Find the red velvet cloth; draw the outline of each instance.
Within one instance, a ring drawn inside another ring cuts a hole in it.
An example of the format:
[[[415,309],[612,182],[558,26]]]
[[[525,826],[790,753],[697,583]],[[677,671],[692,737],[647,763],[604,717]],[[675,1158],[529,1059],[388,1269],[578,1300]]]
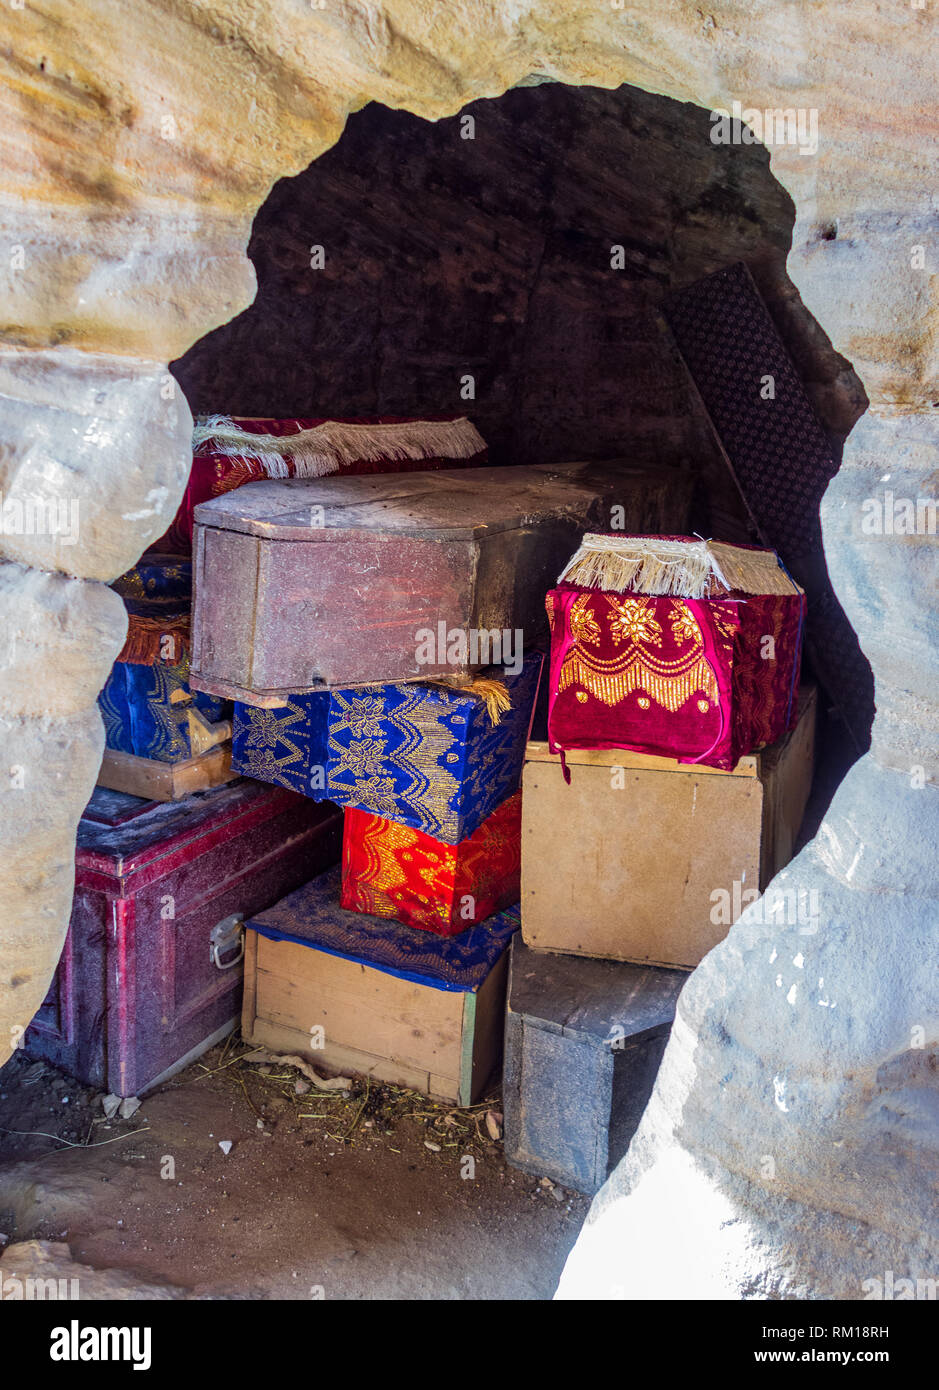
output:
[[[205,449],[193,457],[191,472],[181,504],[168,531],[149,550],[189,555],[192,549],[193,511],[196,505],[244,485],[268,477],[258,462],[246,457],[224,455]],[[488,460],[488,448],[469,458],[445,458],[360,460],[340,465],[335,475],[401,472],[484,466]],[[236,423],[249,432],[282,436],[313,428],[339,416],[318,418],[288,419],[250,417],[234,417]],[[382,415],[369,417],[341,417],[351,423],[401,424],[417,417]],[[428,415],[420,419],[449,420],[461,417],[453,415]],[[291,477],[292,462],[287,454],[284,459]]]
[[[410,926],[451,937],[519,901],[520,891],[521,792],[502,803],[469,838],[451,846],[421,831],[356,808],[344,808],[341,905],[345,909],[398,920]]]
[[[743,595],[698,600],[609,592],[562,583],[546,596],[551,632],[548,729],[551,750],[621,748],[731,770],[742,756],[781,737],[795,721],[805,596]]]

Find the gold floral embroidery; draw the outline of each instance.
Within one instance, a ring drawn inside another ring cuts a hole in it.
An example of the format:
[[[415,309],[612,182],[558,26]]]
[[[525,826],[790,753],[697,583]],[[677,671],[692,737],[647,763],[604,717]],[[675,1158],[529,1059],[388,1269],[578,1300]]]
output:
[[[730,645],[740,629],[740,621],[735,612],[736,605],[732,605],[728,603],[714,602],[710,610],[717,630],[726,645]]]
[[[585,642],[595,646],[600,639],[600,627],[590,607],[591,595],[583,595],[572,603],[569,619],[570,630],[576,642]]]
[[[401,863],[414,863],[420,880],[431,890],[430,903],[446,903],[452,895],[457,850],[448,848],[441,857],[428,853],[420,847],[421,834],[413,829],[375,815],[359,812],[359,843],[365,857],[364,871],[355,876],[354,887],[358,910],[381,916],[397,916],[396,902],[404,899],[412,893],[426,904],[429,900],[410,889]],[[438,909],[434,906],[422,916],[426,925],[434,925],[438,919]]]
[[[672,604],[673,635],[679,650],[669,659],[649,649],[661,646],[661,626],[654,617],[655,605],[650,599],[618,599],[608,594],[588,594],[576,600],[570,613],[581,604],[578,625],[580,631],[590,630],[582,614],[586,604],[605,602],[610,616],[610,629],[615,642],[624,644],[622,651],[612,658],[602,659],[579,640],[571,622],[574,640],[564,660],[558,679],[559,694],[571,686],[580,687],[611,708],[637,690],[674,714],[696,694],[715,702],[719,699],[715,675],[705,655],[702,634],[692,615],[685,610],[689,622],[683,622],[683,603]]]
[[[688,608],[682,603],[677,603],[672,606],[670,622],[673,639],[678,646],[689,640],[701,645],[701,633],[697,622]]]
[[[610,599],[608,601],[615,615],[610,618],[610,630],[615,643],[626,641],[636,644],[647,643],[657,646],[661,645],[661,626],[656,620],[648,599],[626,599],[621,601]]]
[[[343,878],[344,901],[354,900],[355,910],[418,922],[432,929],[454,920],[459,898],[469,890],[480,905],[500,898],[507,882],[519,873],[521,796],[518,792],[499,807],[474,833],[457,846],[440,845],[434,852],[431,837],[409,827],[360,810],[350,813],[355,821],[346,825],[347,843],[356,842],[362,858],[354,873],[347,873],[349,858],[345,860]],[[410,874],[402,865],[410,865]]]

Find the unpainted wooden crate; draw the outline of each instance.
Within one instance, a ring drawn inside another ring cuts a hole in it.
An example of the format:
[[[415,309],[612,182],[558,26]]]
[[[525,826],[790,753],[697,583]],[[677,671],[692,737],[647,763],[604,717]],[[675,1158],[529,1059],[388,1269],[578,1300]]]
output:
[[[97,781],[100,787],[148,800],[164,802],[180,801],[194,793],[235,781],[241,774],[231,766],[231,738],[186,760],[167,762],[105,748]]]
[[[504,1076],[504,1132],[506,1160],[513,1166],[588,1194],[594,1193],[625,1153],[652,1090],[673,1019],[678,995],[687,978],[682,971],[533,952],[516,936],[512,945],[506,1022]]]
[[[301,1053],[329,1072],[352,1073],[406,1087],[465,1107],[473,1103],[490,1077],[501,1055],[509,940],[518,925],[518,911],[500,914],[454,938],[444,938],[385,919],[345,910],[339,906],[339,874],[335,871],[322,875],[247,923],[242,1031],[246,1041],[277,1052]]]
[[[778,744],[742,758],[731,772],[623,750],[573,751],[565,755],[572,780],[566,783],[560,761],[544,743],[529,743],[523,775],[522,872],[522,935],[526,944],[536,949],[691,969],[727,934],[732,920],[791,858],[811,787],[814,757],[816,690],[804,684],[796,726]]]

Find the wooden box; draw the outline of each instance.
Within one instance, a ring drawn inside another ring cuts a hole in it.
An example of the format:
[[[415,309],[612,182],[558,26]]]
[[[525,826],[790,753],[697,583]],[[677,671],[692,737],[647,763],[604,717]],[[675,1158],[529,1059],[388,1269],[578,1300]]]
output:
[[[331,1072],[355,1073],[414,1089],[463,1106],[472,1104],[486,1084],[501,1054],[508,944],[519,923],[517,910],[505,912],[453,938],[442,938],[382,919],[345,911],[339,905],[339,872],[326,873],[248,922],[242,1032],[246,1041],[280,1052],[301,1052],[315,1065]]]
[[[500,805],[469,838],[452,847],[414,828],[351,807],[344,812],[341,906],[356,912],[397,919],[410,926],[450,937],[519,901],[521,796],[518,792]]]
[[[546,632],[544,596],[585,529],[605,522],[613,505],[621,507],[627,524],[641,531],[654,519],[660,530],[672,530],[687,509],[688,485],[683,475],[645,471],[612,460],[602,464],[583,463],[256,482],[195,508],[195,599],[192,633],[191,685],[198,690],[260,706],[283,704],[288,695],[317,690],[466,674],[488,664],[505,664]],[[506,634],[513,651],[496,655],[490,642],[493,633]]]
[[[242,994],[241,938],[237,920],[271,905],[317,870],[337,861],[340,847],[341,812],[289,792],[244,780],[166,806],[101,789],[94,793],[78,827],[75,894],[67,939],[49,994],[24,1037],[27,1054],[52,1061],[84,1082],[126,1097],[140,1093],[188,1063],[236,1025]]]
[[[652,1089],[674,1016],[678,995],[687,977],[680,971],[531,952],[517,936],[512,945],[506,1024],[503,1097],[505,1157],[514,1166],[588,1194],[594,1193],[625,1153]]]
[[[731,772],[620,750],[568,752],[570,784],[565,782],[559,757],[551,755],[546,744],[530,743],[523,775],[522,861],[522,937],[530,947],[545,950],[692,969],[727,933],[732,922],[792,856],[812,781],[816,699],[814,687],[802,686],[798,723],[779,744],[742,758]]]
[[[196,792],[220,786],[240,776],[231,766],[231,741],[227,740],[188,759],[172,762],[140,757],[106,748],[97,780],[99,787],[126,794],[138,799],[166,802],[182,800]]]
[[[232,728],[229,703],[190,690],[188,682],[188,660],[184,657],[179,662],[158,661],[147,664],[116,661],[98,700],[105,728],[106,746],[110,751],[167,764],[184,762],[231,739]]]
[[[503,682],[512,706],[494,724],[484,699],[455,689],[418,682],[293,696],[284,707],[269,710],[235,702],[232,765],[242,774],[293,788],[319,800],[327,799],[392,819],[453,845],[472,835],[501,802],[518,790],[543,657],[537,650],[527,655],[517,675],[496,668],[485,674]]]

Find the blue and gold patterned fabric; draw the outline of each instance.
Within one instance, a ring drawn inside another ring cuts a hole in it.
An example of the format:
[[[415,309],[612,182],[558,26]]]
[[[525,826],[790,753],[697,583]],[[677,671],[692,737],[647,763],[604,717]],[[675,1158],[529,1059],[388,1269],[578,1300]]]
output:
[[[177,555],[152,554],[143,556],[131,569],[114,581],[111,586],[122,598],[129,612],[143,616],[155,616],[165,611],[173,612],[190,608],[192,589],[192,563],[189,558]]]
[[[235,703],[232,767],[244,775],[297,790],[313,798],[359,808],[422,831],[452,845],[468,837],[518,786],[543,657],[536,651],[527,655],[517,676],[494,672],[505,682],[512,706],[494,726],[483,699],[431,684],[403,683],[293,696],[284,707],[262,709]]]
[[[520,926],[520,908],[516,905],[450,938],[406,926],[397,921],[346,910],[339,906],[340,870],[334,867],[246,922],[245,927],[275,941],[293,941],[409,981],[447,991],[473,992],[479,989]]]
[[[188,723],[188,709],[195,707],[211,724],[226,716],[227,702],[190,690],[188,682],[189,664],[187,659],[175,665],[160,661],[152,665],[116,662],[99,699],[106,735],[106,745],[109,749],[163,762],[184,761],[192,756]]]

